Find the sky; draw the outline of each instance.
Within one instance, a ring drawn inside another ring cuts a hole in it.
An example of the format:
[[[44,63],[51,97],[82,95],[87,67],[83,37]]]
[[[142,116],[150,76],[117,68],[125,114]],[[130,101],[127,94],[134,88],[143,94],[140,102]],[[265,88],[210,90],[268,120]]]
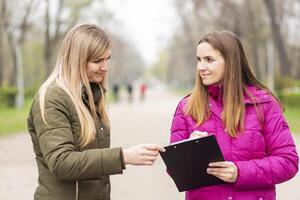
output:
[[[154,63],[158,54],[160,49],[164,47],[172,35],[177,23],[176,19],[176,15],[173,7],[171,3],[172,0],[108,0],[107,5],[112,12],[115,18],[121,22],[124,26],[124,31],[122,28],[122,33],[124,33],[126,38],[133,42],[144,59],[147,66],[149,66]]]

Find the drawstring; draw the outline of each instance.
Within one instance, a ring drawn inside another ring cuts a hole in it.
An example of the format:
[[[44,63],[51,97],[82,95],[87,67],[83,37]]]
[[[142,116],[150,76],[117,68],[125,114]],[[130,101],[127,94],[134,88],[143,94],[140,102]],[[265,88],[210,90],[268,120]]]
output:
[[[78,181],[76,181],[76,196],[75,200],[78,200]]]

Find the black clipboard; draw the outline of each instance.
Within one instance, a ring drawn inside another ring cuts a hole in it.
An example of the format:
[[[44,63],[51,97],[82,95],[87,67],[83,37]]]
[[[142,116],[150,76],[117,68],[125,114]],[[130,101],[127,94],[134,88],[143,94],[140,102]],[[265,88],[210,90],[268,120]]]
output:
[[[206,172],[209,163],[219,161],[224,161],[224,158],[214,135],[211,135],[206,137],[183,141],[184,142],[175,143],[165,147],[166,151],[164,152],[159,152],[162,158],[166,165],[168,172],[174,181],[179,191],[185,191],[207,186],[217,185],[225,182],[220,179],[211,175]]]

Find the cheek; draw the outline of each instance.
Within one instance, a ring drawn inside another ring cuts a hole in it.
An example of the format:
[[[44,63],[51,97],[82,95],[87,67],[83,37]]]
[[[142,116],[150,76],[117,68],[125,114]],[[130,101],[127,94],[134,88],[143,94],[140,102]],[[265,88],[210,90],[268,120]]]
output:
[[[92,73],[91,69],[89,68],[87,68],[87,76],[90,77]]]
[[[216,66],[215,69],[215,73],[216,77],[218,80],[222,80],[225,74],[225,69],[224,65],[220,64]]]
[[[98,67],[94,65],[90,65],[87,69],[87,73],[90,75],[92,75],[92,74],[97,72],[98,68]]]
[[[220,67],[220,76],[222,80],[225,74],[225,68],[222,64],[222,67]]]

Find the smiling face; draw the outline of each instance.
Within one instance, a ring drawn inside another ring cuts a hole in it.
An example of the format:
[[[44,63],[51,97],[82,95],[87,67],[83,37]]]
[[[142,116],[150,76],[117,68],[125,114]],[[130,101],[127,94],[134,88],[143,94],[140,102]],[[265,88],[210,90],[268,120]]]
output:
[[[206,42],[203,42],[198,45],[197,50],[197,68],[198,72],[203,84],[207,86],[217,84],[221,84],[223,80],[225,72],[225,61],[223,57],[220,52],[214,49],[210,44]]]
[[[96,83],[100,83],[104,76],[108,70],[109,61],[111,57],[111,50],[108,50],[103,53],[103,54],[98,60],[94,60],[88,61],[87,66],[87,75],[90,83],[91,82]]]

